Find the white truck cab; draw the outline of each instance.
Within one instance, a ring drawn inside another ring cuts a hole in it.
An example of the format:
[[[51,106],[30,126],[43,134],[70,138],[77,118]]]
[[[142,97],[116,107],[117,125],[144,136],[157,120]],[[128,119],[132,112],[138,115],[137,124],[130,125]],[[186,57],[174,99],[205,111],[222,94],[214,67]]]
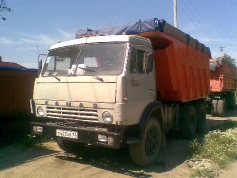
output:
[[[105,36],[87,37],[59,43],[52,45],[48,52],[39,76],[35,81],[33,98],[31,101],[31,109],[36,117],[32,125],[32,132],[37,135],[49,136],[57,139],[60,147],[67,151],[71,151],[80,146],[88,144],[114,148],[120,148],[122,143],[135,144],[141,141],[141,134],[145,119],[141,119],[144,112],[148,105],[156,100],[156,87],[152,45],[148,39],[134,35],[114,35],[112,36]],[[161,137],[159,132],[157,137]]]

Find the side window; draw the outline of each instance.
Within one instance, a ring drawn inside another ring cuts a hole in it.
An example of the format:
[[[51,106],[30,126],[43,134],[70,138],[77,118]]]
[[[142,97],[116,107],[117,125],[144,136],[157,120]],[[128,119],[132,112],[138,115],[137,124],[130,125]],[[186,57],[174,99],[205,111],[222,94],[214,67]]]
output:
[[[137,52],[137,61],[138,73],[145,73],[145,55],[146,53],[145,52],[140,50],[136,50]]]
[[[137,64],[136,53],[136,49],[133,48],[132,51],[130,61],[130,68],[129,69],[130,73],[137,73]]]
[[[147,59],[147,65],[146,62],[146,52],[138,49],[133,48],[132,50],[130,62],[130,67],[129,69],[130,73],[148,73],[152,71],[153,67],[153,54],[151,53],[148,54]]]
[[[145,73],[145,51],[140,50],[133,48],[132,50],[130,62],[130,73]]]
[[[153,53],[148,53],[147,66],[146,65],[147,69],[146,72],[148,73],[152,72],[153,68],[153,59],[154,61],[153,57]]]

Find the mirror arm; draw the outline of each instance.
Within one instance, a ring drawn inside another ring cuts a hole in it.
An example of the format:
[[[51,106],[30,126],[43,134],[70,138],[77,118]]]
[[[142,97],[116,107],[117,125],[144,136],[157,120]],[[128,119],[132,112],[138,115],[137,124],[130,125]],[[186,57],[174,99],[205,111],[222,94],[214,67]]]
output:
[[[38,57],[38,76],[39,76],[42,69],[42,60],[40,60],[40,56],[46,56],[48,54],[39,54]]]

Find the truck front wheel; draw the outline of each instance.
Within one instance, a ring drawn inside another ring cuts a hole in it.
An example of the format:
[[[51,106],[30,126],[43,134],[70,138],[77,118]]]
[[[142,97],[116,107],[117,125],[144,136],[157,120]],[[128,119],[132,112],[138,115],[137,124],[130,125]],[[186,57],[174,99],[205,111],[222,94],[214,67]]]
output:
[[[161,128],[159,123],[157,119],[153,117],[150,117],[146,123],[141,142],[137,144],[133,144],[129,145],[129,150],[131,159],[134,164],[144,167],[152,164],[153,163],[154,163],[158,156],[160,150],[161,144]]]
[[[78,151],[79,151],[85,147],[85,145],[84,144],[70,141],[61,139],[58,139],[57,142],[58,146],[64,151],[70,153],[74,153]]]

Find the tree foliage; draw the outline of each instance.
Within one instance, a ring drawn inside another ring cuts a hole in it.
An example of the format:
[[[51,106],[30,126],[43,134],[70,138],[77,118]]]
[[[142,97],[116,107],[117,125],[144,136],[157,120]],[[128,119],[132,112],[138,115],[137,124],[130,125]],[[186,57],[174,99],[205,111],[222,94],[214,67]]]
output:
[[[236,60],[230,56],[226,54],[225,53],[222,59],[224,61],[229,62],[227,63],[231,64],[235,66],[236,64]]]
[[[6,6],[6,1],[5,0],[1,0],[0,3],[0,13],[4,13],[5,11],[10,12],[12,11],[12,9]],[[5,17],[0,14],[1,19],[5,21],[7,19]]]

